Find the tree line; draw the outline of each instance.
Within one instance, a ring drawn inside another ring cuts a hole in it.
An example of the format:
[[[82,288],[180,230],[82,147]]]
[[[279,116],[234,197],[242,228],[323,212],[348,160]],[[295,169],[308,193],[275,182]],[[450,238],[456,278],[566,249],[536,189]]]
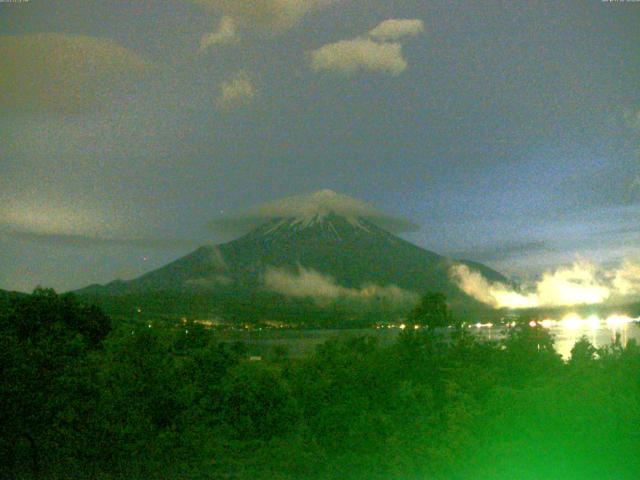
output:
[[[220,343],[212,332],[197,324],[154,326],[122,322],[115,325],[99,308],[82,304],[74,297],[39,288],[31,295],[12,299],[0,312],[0,478],[101,479],[215,479],[470,479],[542,479],[637,478],[640,467],[637,451],[640,440],[640,350],[634,342],[597,349],[584,339],[577,343],[567,363],[553,349],[553,340],[545,329],[518,324],[503,342],[482,342],[461,331],[446,343],[431,329],[405,330],[393,345],[380,345],[373,336],[330,340],[319,346],[314,354],[302,359],[290,359],[281,347],[259,362],[248,357],[244,344]],[[411,315],[443,321],[443,297],[431,296]]]

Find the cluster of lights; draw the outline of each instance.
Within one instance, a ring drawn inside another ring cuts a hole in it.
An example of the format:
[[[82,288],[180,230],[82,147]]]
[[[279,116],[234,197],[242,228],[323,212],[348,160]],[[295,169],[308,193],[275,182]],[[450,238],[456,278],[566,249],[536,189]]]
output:
[[[585,318],[583,318],[573,312],[565,316],[560,320],[544,319],[540,321],[533,320],[529,322],[529,326],[534,327],[539,325],[545,328],[560,326],[566,329],[573,330],[579,329],[584,327],[588,327],[592,329],[598,329],[603,321],[596,315],[591,315]],[[614,314],[606,318],[605,323],[608,328],[615,328],[636,321],[636,319],[623,315]]]
[[[395,324],[384,324],[376,325],[375,328],[378,329],[393,329],[397,328],[401,330],[404,330],[411,327],[404,323],[402,323],[397,325]],[[415,330],[417,330],[421,328],[426,328],[422,326],[417,324],[414,324],[412,328]]]
[[[621,315],[611,315],[606,319],[606,323],[608,327],[615,327],[636,321],[639,319],[633,319],[629,317]]]
[[[579,329],[584,327],[588,327],[592,329],[597,329],[602,325],[602,320],[596,315],[591,315],[585,318],[581,317],[575,313],[566,314],[561,320],[555,320],[547,318],[540,320],[532,320],[527,323],[531,327],[540,326],[544,328],[560,327],[571,330]],[[617,327],[640,320],[623,315],[614,314],[606,318],[604,322],[608,328],[613,328]],[[467,325],[467,328],[491,328],[495,325],[492,323],[479,323]],[[513,328],[518,324],[514,321],[503,324],[506,328]],[[399,326],[401,329],[405,328],[404,324]]]
[[[492,323],[485,323],[477,322],[477,323],[470,325],[468,325],[468,328],[470,328],[474,327],[478,329],[483,328],[491,328],[495,325]]]

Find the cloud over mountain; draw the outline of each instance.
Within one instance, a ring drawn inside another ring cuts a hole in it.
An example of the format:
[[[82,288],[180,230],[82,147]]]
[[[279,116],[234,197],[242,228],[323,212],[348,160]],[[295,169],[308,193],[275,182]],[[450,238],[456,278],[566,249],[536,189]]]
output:
[[[287,270],[278,268],[268,268],[264,275],[264,285],[266,289],[291,297],[302,298],[312,298],[318,303],[323,304],[330,300],[345,299],[360,301],[369,301],[375,299],[379,299],[399,304],[410,304],[417,301],[418,295],[413,292],[404,290],[394,285],[381,286],[373,284],[367,284],[359,288],[349,288],[339,285],[331,276],[323,274],[312,269],[306,269],[300,266],[297,272],[293,273]]]
[[[233,234],[240,234],[248,231],[271,220],[284,218],[293,219],[301,224],[308,223],[334,213],[345,218],[349,221],[358,224],[358,219],[363,219],[388,231],[398,233],[417,229],[416,225],[405,219],[387,214],[378,210],[362,201],[326,189],[305,195],[297,195],[262,204],[243,212],[217,218],[210,223],[210,227],[220,233]]]
[[[450,273],[452,278],[464,292],[482,302],[497,308],[527,308],[568,306],[586,304],[600,304],[611,298],[636,295],[640,294],[640,283],[638,279],[640,272],[640,264],[628,261],[619,268],[608,271],[599,270],[593,263],[580,260],[567,267],[559,268],[554,271],[547,272],[532,286],[521,291],[500,282],[490,282],[479,273],[472,271],[465,265],[460,264],[452,266]]]

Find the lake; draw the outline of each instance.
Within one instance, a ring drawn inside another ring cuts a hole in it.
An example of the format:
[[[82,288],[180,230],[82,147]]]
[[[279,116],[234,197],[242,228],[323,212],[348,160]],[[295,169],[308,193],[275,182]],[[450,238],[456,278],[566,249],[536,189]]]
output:
[[[556,350],[566,359],[570,357],[570,353],[573,346],[582,336],[586,336],[594,346],[599,348],[611,344],[619,336],[620,343],[625,346],[631,338],[640,342],[640,325],[628,316],[614,315],[602,319],[595,315],[585,318],[575,315],[569,315],[557,322],[550,320],[547,327],[554,336]]]
[[[218,332],[222,340],[247,342],[251,355],[268,356],[273,351],[273,347],[280,345],[285,346],[290,357],[301,357],[311,354],[317,346],[332,338],[345,338],[366,335],[374,336],[383,344],[391,343],[403,329],[399,326],[380,328],[336,330],[329,329],[313,330],[273,329]],[[640,342],[640,326],[635,319],[622,315],[610,315],[603,319],[595,315],[582,317],[577,314],[568,314],[559,319],[547,318],[537,323],[549,330],[554,336],[556,350],[567,360],[570,356],[571,350],[576,341],[585,335],[597,349],[610,344],[618,337],[624,347],[631,338]],[[504,337],[510,326],[483,324],[468,325],[467,329],[479,337],[489,341],[496,341]]]

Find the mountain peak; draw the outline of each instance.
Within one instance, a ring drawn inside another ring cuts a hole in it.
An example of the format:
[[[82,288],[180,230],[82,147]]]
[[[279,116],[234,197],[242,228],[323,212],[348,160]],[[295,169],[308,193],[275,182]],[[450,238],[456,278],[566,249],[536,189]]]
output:
[[[357,218],[364,218],[378,213],[371,207],[360,201],[329,189],[324,189],[305,195],[299,195],[288,197],[261,205],[251,210],[256,215],[286,220],[293,226],[304,228],[323,222],[331,215],[343,218],[355,227],[363,227]]]
[[[322,189],[309,194],[296,195],[261,204],[245,212],[233,216],[220,218],[212,222],[211,226],[215,229],[228,231],[233,229],[237,233],[244,233],[262,225],[276,221],[283,221],[298,228],[305,228],[325,221],[328,216],[333,215],[343,218],[354,227],[366,229],[364,223],[369,223],[393,233],[413,230],[417,227],[407,220],[381,212],[367,203],[329,189]]]
[[[334,191],[330,189],[321,189],[311,194],[311,196],[322,197],[332,197],[338,195],[337,192]]]
[[[284,232],[285,236],[298,234],[304,231],[313,231],[308,233],[315,238],[323,240],[341,240],[352,235],[355,229],[362,233],[370,234],[379,229],[367,221],[354,216],[345,216],[339,215],[332,211],[320,211],[318,212],[310,212],[308,215],[293,217],[276,218],[262,225],[249,233],[260,236],[267,237]]]

